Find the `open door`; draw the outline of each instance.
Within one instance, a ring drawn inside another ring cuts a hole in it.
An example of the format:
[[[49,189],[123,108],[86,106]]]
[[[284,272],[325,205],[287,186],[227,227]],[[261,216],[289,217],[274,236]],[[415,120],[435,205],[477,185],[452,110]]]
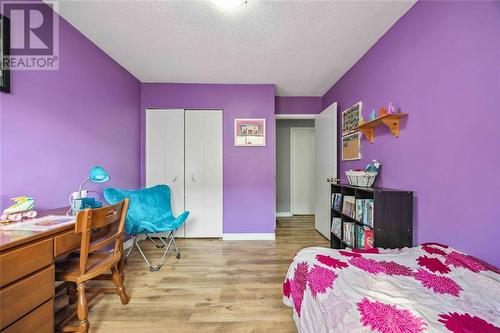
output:
[[[315,141],[315,195],[316,203],[315,228],[326,237],[330,240],[330,191],[330,183],[327,182],[327,178],[333,177],[337,178],[337,104],[335,102],[316,117],[315,124],[315,132],[316,136]]]

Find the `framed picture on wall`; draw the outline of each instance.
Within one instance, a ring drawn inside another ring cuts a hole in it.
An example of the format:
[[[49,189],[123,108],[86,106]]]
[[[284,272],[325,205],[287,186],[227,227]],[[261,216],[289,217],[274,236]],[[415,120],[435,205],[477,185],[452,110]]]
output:
[[[266,146],[266,119],[262,118],[249,118],[245,119],[237,118],[234,121],[235,130],[234,145],[237,146]]]
[[[356,160],[361,159],[361,132],[354,132],[356,133],[349,134],[342,137],[342,161]]]
[[[9,60],[10,52],[10,23],[8,18],[0,14],[0,92],[10,93],[10,70],[7,66]]]
[[[342,135],[344,135],[356,130],[359,124],[361,117],[362,106],[362,102],[358,102],[346,110],[342,112]]]

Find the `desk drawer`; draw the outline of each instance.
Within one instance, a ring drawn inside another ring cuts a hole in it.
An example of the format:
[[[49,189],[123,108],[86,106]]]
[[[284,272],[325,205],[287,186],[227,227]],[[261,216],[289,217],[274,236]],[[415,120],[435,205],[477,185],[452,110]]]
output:
[[[51,238],[47,240],[41,241],[26,246],[0,254],[0,267],[3,267],[0,271],[0,288],[8,284],[32,273],[40,269],[53,263],[53,242]]]
[[[45,303],[1,332],[2,333],[23,333],[27,332],[48,333],[54,333],[54,301],[51,299]]]
[[[0,329],[4,328],[25,315],[54,296],[55,274],[54,265],[50,266],[8,286],[0,289],[0,310],[2,314],[0,318]]]
[[[80,248],[81,242],[81,234],[78,234],[73,231],[67,232],[58,236],[54,237],[54,255],[55,257]]]

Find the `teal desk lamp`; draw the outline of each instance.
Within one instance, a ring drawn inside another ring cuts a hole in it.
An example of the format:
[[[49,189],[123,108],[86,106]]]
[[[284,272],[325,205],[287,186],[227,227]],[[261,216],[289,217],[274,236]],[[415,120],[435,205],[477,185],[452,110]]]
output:
[[[79,192],[81,196],[82,193],[83,187],[89,180],[93,183],[104,183],[110,180],[110,177],[107,171],[103,168],[99,166],[94,166],[90,171],[89,177],[86,178],[81,184],[79,188]]]
[[[81,184],[78,192],[73,192],[71,196],[71,209],[74,214],[79,211],[88,208],[97,208],[102,207],[102,203],[98,201],[92,197],[87,197],[87,191],[84,191],[83,186],[89,181],[93,183],[104,183],[110,180],[110,177],[107,171],[103,168],[99,166],[94,166],[90,171],[89,176]]]

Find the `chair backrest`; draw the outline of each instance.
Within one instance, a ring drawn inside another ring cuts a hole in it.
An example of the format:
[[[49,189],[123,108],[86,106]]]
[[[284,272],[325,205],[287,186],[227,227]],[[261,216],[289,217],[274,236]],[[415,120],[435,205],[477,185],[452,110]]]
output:
[[[125,219],[129,202],[129,198],[113,205],[95,209],[86,209],[77,213],[75,228],[75,232],[81,235],[80,262],[80,273],[85,274],[87,267],[87,262],[89,254],[110,245],[114,242],[114,246],[112,255],[121,255]],[[91,241],[92,236],[96,230],[104,227],[108,227],[110,231]]]
[[[138,190],[127,190],[112,188],[106,188],[103,193],[104,197],[109,204],[114,204],[126,198],[130,198],[130,205],[127,214],[127,218],[126,229],[129,234],[136,234],[139,221],[146,220],[146,221],[159,216],[173,216],[171,204],[171,189],[166,185],[157,185],[151,187]]]

